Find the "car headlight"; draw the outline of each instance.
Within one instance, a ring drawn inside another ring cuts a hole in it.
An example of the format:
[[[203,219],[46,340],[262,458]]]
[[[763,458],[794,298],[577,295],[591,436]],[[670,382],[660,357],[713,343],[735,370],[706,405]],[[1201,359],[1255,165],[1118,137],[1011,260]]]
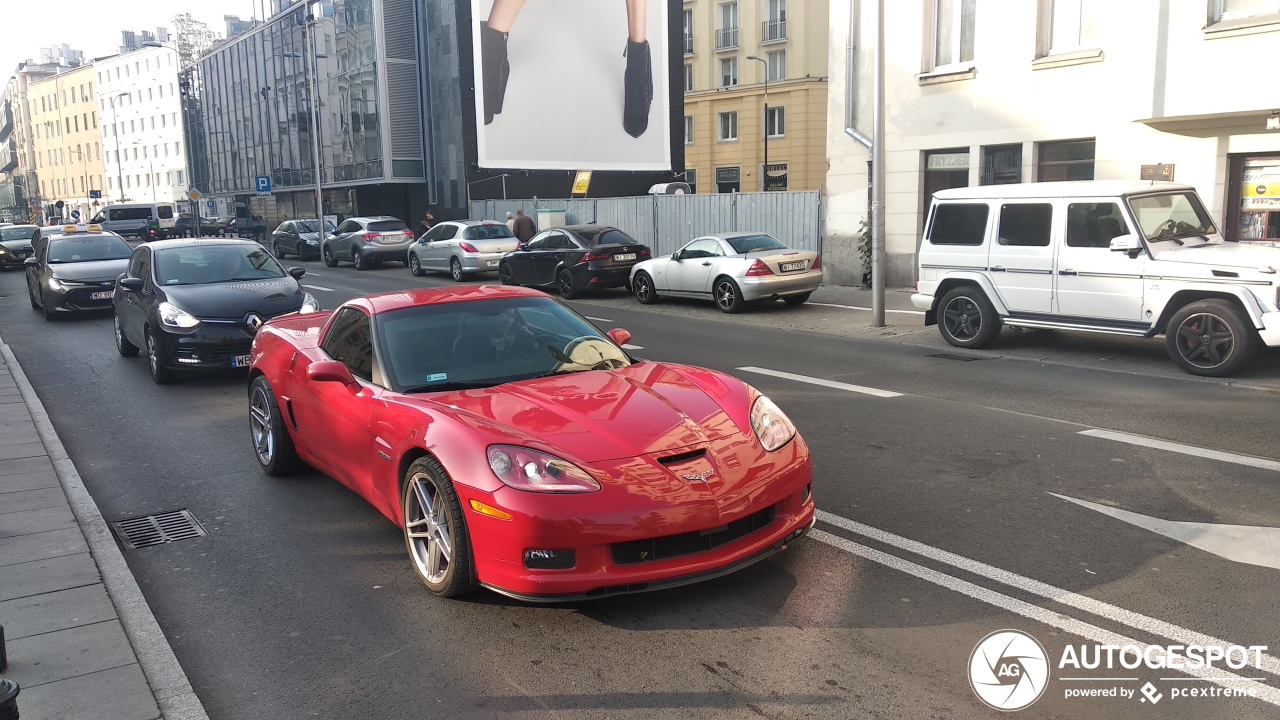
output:
[[[756,435],[766,450],[772,452],[786,445],[796,434],[795,426],[783,412],[768,397],[761,395],[754,403],[751,412],[750,419],[752,427]]]
[[[47,282],[47,284],[50,290],[60,292],[66,290],[66,285],[56,278],[50,277]]]
[[[489,446],[487,453],[489,465],[496,477],[506,485],[518,490],[549,493],[583,493],[600,491],[601,487],[597,481],[582,469],[562,459],[530,448],[502,445]]]
[[[166,301],[161,303],[158,308],[158,314],[162,324],[169,327],[188,329],[198,326],[200,322],[197,318],[193,316],[174,305]]]
[[[304,296],[303,302],[298,312],[302,314],[314,313],[320,311],[320,306],[317,300],[309,293],[305,293]]]
[[[313,238],[305,240],[308,245],[312,245],[319,246],[320,242],[319,238]]]

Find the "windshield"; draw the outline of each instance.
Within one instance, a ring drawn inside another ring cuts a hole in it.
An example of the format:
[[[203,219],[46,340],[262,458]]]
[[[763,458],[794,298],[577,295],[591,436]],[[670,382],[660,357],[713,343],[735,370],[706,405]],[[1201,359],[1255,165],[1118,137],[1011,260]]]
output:
[[[254,245],[204,245],[198,246],[164,249],[155,251],[155,270],[157,283],[165,286],[219,283],[282,278],[286,275],[283,269],[262,247]]]
[[[0,241],[8,241],[29,240],[33,239],[39,228],[30,224],[26,226],[11,226],[0,229]]]
[[[730,238],[726,240],[736,253],[747,253],[766,250],[787,249],[785,244],[768,235],[755,235]]]
[[[626,367],[632,362],[621,349],[584,319],[550,298],[515,298],[511,299],[450,303],[409,308],[376,317],[380,350],[392,386],[401,392],[430,392],[493,386],[509,382],[557,374]]]
[[[468,227],[464,232],[463,239],[472,240],[499,239],[510,238],[514,237],[511,231],[503,224],[486,224]]]
[[[114,235],[96,235],[80,237],[63,236],[50,239],[47,263],[52,264],[86,262],[109,260],[128,259],[132,251],[131,247],[122,239]]]
[[[302,220],[296,222],[296,228],[297,232],[310,233],[318,232],[318,225],[316,220]],[[324,225],[326,231],[332,232],[336,229],[336,225],[330,221],[326,221]]]
[[[367,231],[372,232],[391,232],[404,231],[408,229],[404,223],[397,220],[392,221],[376,221],[368,223],[367,227]]]
[[[1177,241],[1180,245],[1183,238],[1200,238],[1207,241],[1207,235],[1217,232],[1212,221],[1196,195],[1191,192],[1184,192],[1129,198],[1128,203],[1136,218],[1146,239],[1150,242]]]

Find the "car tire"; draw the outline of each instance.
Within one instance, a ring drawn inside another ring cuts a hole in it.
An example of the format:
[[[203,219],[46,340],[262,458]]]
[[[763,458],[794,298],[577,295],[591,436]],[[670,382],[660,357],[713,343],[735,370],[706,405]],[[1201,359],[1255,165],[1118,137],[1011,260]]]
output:
[[[406,471],[401,497],[401,524],[408,553],[416,575],[433,594],[443,597],[455,597],[474,590],[477,582],[469,535],[458,496],[443,467],[432,456],[418,458]]]
[[[632,284],[634,293],[638,301],[643,304],[654,304],[659,301],[659,297],[654,286],[652,278],[645,272],[638,272]]]
[[[264,376],[258,375],[249,386],[250,435],[256,457],[262,470],[268,475],[275,476],[289,475],[298,469],[299,461],[294,445],[271,387]]]
[[[946,292],[938,306],[938,326],[944,339],[953,346],[970,349],[978,349],[990,346],[1000,331],[1002,322],[984,292],[975,285],[963,285]]]
[[[300,242],[295,246],[294,251],[299,261],[305,260],[304,251],[304,244]]]
[[[287,253],[281,251],[280,247],[273,239],[271,251],[273,255],[278,259],[282,259],[286,257]]]
[[[783,297],[784,302],[789,305],[802,305],[810,299],[811,293],[807,292],[802,294],[787,296]]]
[[[509,264],[504,262],[499,265],[499,277],[501,285],[517,285],[511,268]]]
[[[174,378],[173,371],[165,366],[164,358],[160,356],[159,344],[153,331],[148,328],[145,335],[145,339],[150,373],[154,383],[159,385],[170,384]]]
[[[463,271],[461,261],[456,257],[452,257],[450,263],[450,275],[455,282],[461,282],[465,279],[465,275]]]
[[[713,283],[713,298],[718,308],[724,313],[733,314],[740,312],[746,305],[740,289],[733,279],[722,275]]]
[[[1188,304],[1174,313],[1167,324],[1165,334],[1167,351],[1176,364],[1189,374],[1208,377],[1223,377],[1230,376],[1251,361],[1257,349],[1257,333],[1236,305],[1224,299],[1208,299]]]
[[[581,294],[574,285],[572,273],[567,268],[563,268],[557,273],[556,280],[556,284],[560,297],[566,300],[571,300],[577,298]]]
[[[41,292],[40,308],[45,321],[54,321],[56,318],[56,313],[49,307],[47,299],[43,296],[43,290]]]
[[[30,305],[33,310],[40,310],[41,308],[35,297],[34,291],[31,287],[29,277],[28,275],[28,282],[27,280],[28,289],[28,293]]]
[[[337,266],[338,262],[331,249],[327,244],[322,249],[322,257],[324,264],[328,267],[332,268]]]
[[[360,250],[353,250],[352,259],[354,267],[357,271],[363,271],[369,269],[369,262]]]
[[[410,252],[408,256],[408,264],[410,271],[413,276],[420,277],[425,275],[425,271],[421,268],[420,260],[416,253]]]
[[[139,348],[128,340],[124,333],[119,316],[113,313],[113,330],[115,338],[115,343],[119,354],[123,357],[136,357],[139,353]]]

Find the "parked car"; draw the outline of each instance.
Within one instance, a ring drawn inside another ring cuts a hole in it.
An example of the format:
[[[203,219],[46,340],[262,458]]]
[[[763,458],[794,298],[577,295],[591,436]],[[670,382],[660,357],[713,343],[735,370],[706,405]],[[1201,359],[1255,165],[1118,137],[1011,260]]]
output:
[[[1163,333],[1170,358],[1187,373],[1214,377],[1231,375],[1249,362],[1259,345],[1280,347],[1279,249],[1224,241],[1193,187],[1171,183],[1088,181],[989,186],[935,192],[919,255],[920,281],[912,302],[925,312],[926,325],[937,324],[945,340],[960,348],[984,348],[994,342],[1003,326],[1072,330],[1149,338]]]
[[[504,257],[498,265],[502,284],[541,287],[555,287],[562,298],[572,299],[589,290],[617,287],[629,287],[629,277],[633,265],[652,256],[650,249],[617,228],[601,225],[575,225],[546,230]]]
[[[133,236],[144,240],[163,239],[176,234],[177,214],[173,205],[168,203],[128,203],[107,206],[91,219],[89,223],[99,225],[103,230],[117,233],[123,236]]]
[[[324,236],[333,233],[337,225],[325,219],[323,234],[316,219],[302,219],[300,220],[289,220],[282,223],[273,231],[270,246],[273,254],[280,259],[292,254],[303,260],[313,257],[319,258],[321,242]]]
[[[317,312],[318,302],[297,284],[305,272],[302,268],[285,269],[256,242],[236,239],[163,240],[136,248],[116,282],[113,301],[115,342],[123,357],[134,357],[145,347],[153,380],[159,385],[173,381],[175,370],[189,371],[248,368],[251,340],[265,321],[285,314]]]
[[[11,267],[22,267],[25,260],[33,254],[32,240],[39,234],[40,227],[35,225],[22,225],[6,224],[0,227],[0,269],[7,269]]]
[[[468,221],[443,221],[425,233],[408,249],[408,264],[412,273],[418,276],[425,275],[428,270],[448,272],[455,281],[463,281],[468,274],[497,271],[501,258],[518,247],[518,241],[506,225],[496,221]]]
[[[430,592],[443,597],[458,596],[481,586],[524,601],[560,601],[660,589],[713,578],[768,557],[805,534],[814,524],[809,449],[789,419],[774,403],[741,380],[717,371],[632,360],[621,347],[631,336],[620,328],[603,333],[555,299],[527,289],[487,286],[405,290],[351,300],[331,312],[268,322],[254,339],[248,413],[254,456],[268,475],[288,474],[304,461],[349,487],[402,529],[411,567]]]
[[[42,312],[46,320],[53,320],[57,315],[85,311],[110,309],[114,280],[126,269],[132,249],[119,235],[93,226],[68,226],[60,232],[42,233],[33,256],[25,260],[27,288],[31,307]]]
[[[357,270],[366,270],[379,261],[392,260],[408,264],[407,251],[414,242],[413,232],[399,219],[388,216],[350,218],[342,222],[331,235],[322,242],[321,251],[324,262],[329,267],[336,267],[339,261],[351,261]]]
[[[193,215],[186,213],[180,213],[175,224],[174,235],[178,237],[195,237],[196,219]],[[200,235],[206,237],[221,237],[225,232],[215,219],[200,217]]]
[[[820,255],[814,251],[791,249],[772,236],[760,233],[733,233],[705,236],[692,241],[670,256],[652,259],[638,264],[632,271],[631,284],[634,294],[641,303],[655,303],[663,294],[712,299],[720,310],[727,313],[739,312],[751,301],[781,299],[792,305],[803,304],[820,285],[823,275]]]

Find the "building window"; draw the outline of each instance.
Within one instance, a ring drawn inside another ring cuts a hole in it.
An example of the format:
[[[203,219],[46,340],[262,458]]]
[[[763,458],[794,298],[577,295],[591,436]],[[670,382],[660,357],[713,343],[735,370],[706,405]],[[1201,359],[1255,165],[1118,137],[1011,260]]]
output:
[[[766,133],[768,137],[781,137],[785,136],[785,107],[771,107],[767,109],[766,120]]]
[[[762,24],[762,43],[787,39],[787,34],[786,20],[787,16],[787,0],[767,0],[767,15]]]
[[[694,118],[690,115],[686,115],[684,118],[684,143],[691,146],[694,142]]]
[[[924,180],[925,185],[923,199],[927,206],[934,193],[946,189],[966,187],[969,185],[969,174],[970,156],[968,148],[945,149],[924,152],[924,163],[925,167]]]
[[[738,78],[737,57],[732,58],[724,58],[720,60],[720,65],[721,87],[730,87],[738,85]]]
[[[696,194],[697,178],[697,169],[686,169],[684,176],[684,180],[689,186],[691,194]]]
[[[737,2],[729,2],[720,4],[720,22],[716,38],[716,46],[718,50],[738,47],[738,7]]]
[[[736,141],[738,138],[738,114],[736,111],[719,113],[719,141]]]
[[[685,70],[685,92],[690,92],[694,90],[694,70],[692,64],[687,64],[684,66]]]
[[[1038,146],[1037,181],[1094,180],[1095,139],[1083,139],[1066,141],[1040,143]]]
[[[787,79],[787,56],[784,50],[766,52],[766,59],[768,67],[768,72],[767,76],[770,82],[781,81]]]
[[[694,54],[693,15],[693,9],[685,9],[683,12],[683,33],[682,33],[684,53],[686,56]]]
[[[1102,4],[1103,0],[1041,0],[1040,19],[1039,57],[1067,53],[1100,46],[1101,22],[1110,18],[1107,7]]]
[[[987,146],[982,149],[982,163],[980,184],[985,185],[1013,184],[1022,182],[1022,144],[1013,144],[1011,145]]]
[[[1245,20],[1265,15],[1280,14],[1280,3],[1275,0],[1211,0],[1213,22],[1217,22],[1237,20]]]
[[[944,70],[961,66],[972,62],[974,57],[974,44],[976,0],[934,0],[933,27],[933,70]]]

